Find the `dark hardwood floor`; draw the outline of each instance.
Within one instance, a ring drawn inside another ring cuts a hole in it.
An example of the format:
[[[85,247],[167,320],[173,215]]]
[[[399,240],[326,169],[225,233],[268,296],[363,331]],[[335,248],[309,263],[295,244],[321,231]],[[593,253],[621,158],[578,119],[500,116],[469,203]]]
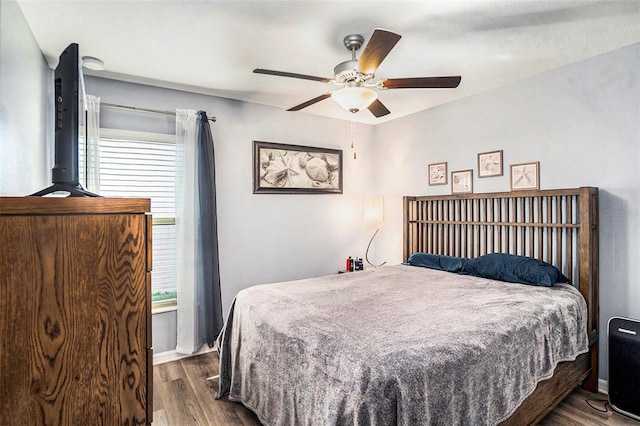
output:
[[[228,426],[234,425],[253,426],[261,424],[254,414],[239,403],[232,402],[227,399],[215,400],[218,382],[216,378],[207,382],[206,378],[218,374],[218,356],[214,351],[203,355],[154,366],[154,426],[182,426],[195,425]],[[608,406],[608,412],[602,413],[591,408],[586,404],[587,399],[606,399],[605,395],[591,393],[578,388],[539,424],[546,426],[633,425],[640,426],[638,422],[614,412]],[[603,408],[603,403],[595,403],[596,407]]]

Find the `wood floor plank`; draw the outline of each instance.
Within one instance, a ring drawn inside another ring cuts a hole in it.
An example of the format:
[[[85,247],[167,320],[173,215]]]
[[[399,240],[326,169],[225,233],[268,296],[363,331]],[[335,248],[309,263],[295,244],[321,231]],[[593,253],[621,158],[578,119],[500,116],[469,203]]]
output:
[[[153,414],[153,426],[169,426],[170,424],[167,417],[165,410],[161,409],[160,410],[154,411]]]
[[[155,411],[164,411],[164,405],[162,396],[167,392],[160,391],[160,387],[166,383],[162,378],[160,371],[163,368],[161,364],[153,367],[153,382],[154,386],[153,397],[154,423],[155,426],[156,422]]]
[[[240,403],[229,401],[227,397],[215,400],[218,384],[218,379],[206,381],[207,377],[218,374],[219,359],[216,352],[210,352],[205,354],[165,364],[154,366],[154,405],[157,399],[160,405],[154,406],[154,426],[182,426],[191,425],[224,426],[260,426],[260,422],[255,414]],[[606,399],[606,395],[591,393],[577,387],[570,395],[540,422],[540,426],[624,426],[628,425],[640,426],[639,422],[615,412],[608,406],[608,412],[602,413],[589,407],[586,402],[587,399]],[[595,402],[596,407],[603,407],[602,403]]]
[[[206,380],[206,378],[217,373],[217,358],[213,359],[206,357],[194,357],[198,359],[190,359],[183,363],[183,368],[186,374],[186,377],[195,393],[200,404],[203,408],[204,415],[208,424],[214,424],[219,421],[223,421],[227,424],[232,424],[240,422],[240,418],[236,414],[234,408],[229,409],[215,400],[218,384],[218,380]]]
[[[607,396],[603,394],[595,394],[587,391],[581,388],[576,388],[565,400],[540,423],[542,425],[560,425],[562,420],[567,422],[563,424],[582,426],[632,425],[639,426],[639,422],[615,412],[608,404],[605,406]],[[607,412],[601,412],[592,408],[587,404],[587,400],[591,401],[592,405],[600,409],[607,409]],[[603,399],[605,402],[598,402]]]
[[[175,361],[161,364],[154,367],[154,384],[157,378],[162,382],[169,382],[186,376],[184,370],[180,361]]]
[[[208,425],[206,417],[195,393],[186,379],[177,379],[166,383],[167,397],[163,397],[163,401],[168,421],[170,425]]]

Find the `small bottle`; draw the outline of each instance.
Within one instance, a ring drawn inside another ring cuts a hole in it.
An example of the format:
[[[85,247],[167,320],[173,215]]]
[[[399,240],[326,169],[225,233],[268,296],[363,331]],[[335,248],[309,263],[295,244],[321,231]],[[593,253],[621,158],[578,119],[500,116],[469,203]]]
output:
[[[353,272],[354,271],[355,261],[350,257],[349,256],[350,262],[350,272]]]
[[[347,272],[351,271],[352,265],[352,258],[350,257],[349,256],[346,260],[346,267],[345,269]]]

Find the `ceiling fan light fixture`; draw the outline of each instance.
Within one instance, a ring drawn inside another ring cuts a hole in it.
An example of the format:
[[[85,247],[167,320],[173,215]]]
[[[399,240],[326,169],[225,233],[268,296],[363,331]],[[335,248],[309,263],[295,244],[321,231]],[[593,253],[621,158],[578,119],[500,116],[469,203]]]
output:
[[[368,107],[378,98],[377,92],[369,88],[363,87],[347,87],[337,90],[331,93],[332,99],[342,108],[352,113],[356,113]]]

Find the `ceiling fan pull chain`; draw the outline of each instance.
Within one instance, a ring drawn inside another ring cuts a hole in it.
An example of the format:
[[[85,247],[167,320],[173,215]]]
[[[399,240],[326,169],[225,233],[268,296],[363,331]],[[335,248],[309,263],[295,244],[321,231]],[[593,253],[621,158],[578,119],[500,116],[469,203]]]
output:
[[[355,133],[355,121],[352,120],[351,123],[351,148],[354,149],[354,145]],[[354,160],[357,159],[357,155],[355,150],[354,150],[353,155]]]
[[[355,123],[352,119],[350,125],[350,131],[351,147],[353,150],[354,146],[355,130]]]

